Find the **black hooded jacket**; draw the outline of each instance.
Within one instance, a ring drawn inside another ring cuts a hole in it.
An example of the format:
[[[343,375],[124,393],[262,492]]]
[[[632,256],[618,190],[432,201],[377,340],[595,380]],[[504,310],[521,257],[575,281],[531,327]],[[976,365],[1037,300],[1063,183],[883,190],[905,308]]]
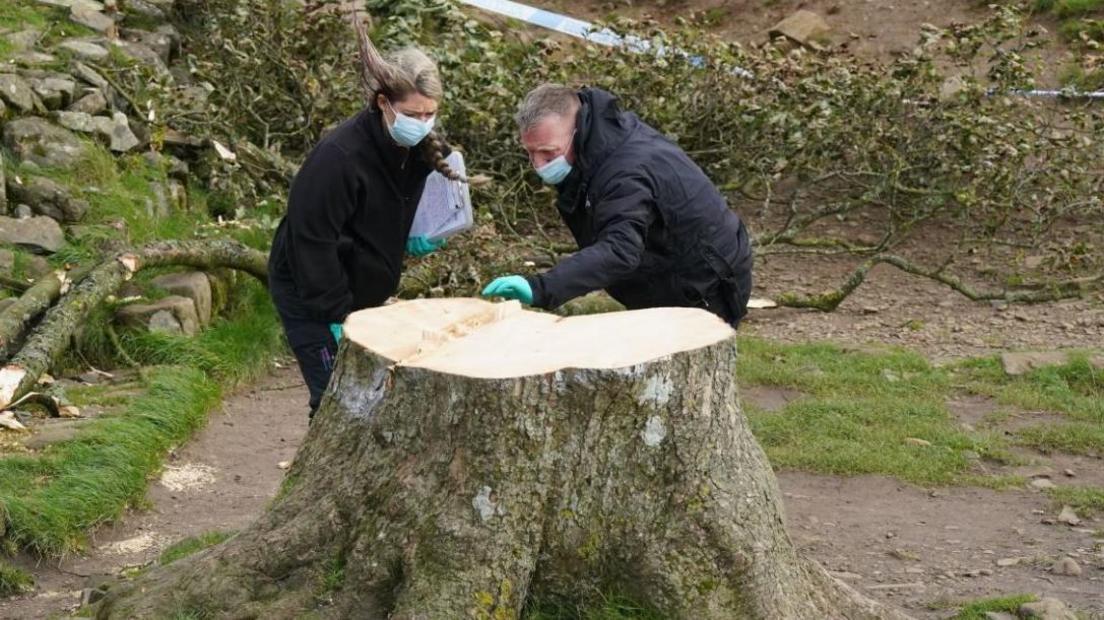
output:
[[[588,88],[579,92],[580,103],[573,146],[576,156],[572,172],[558,187],[558,209],[581,249],[545,273],[527,278],[534,292],[534,306],[550,309],[594,290],[604,289],[630,309],[664,306],[689,306],[706,308],[735,324],[744,315],[751,284],[751,249],[746,228],[705,174],[680,148],[631,113],[621,111],[614,96],[604,90]]]
[[[398,289],[406,242],[430,169],[417,147],[410,149],[397,146],[384,127],[379,110],[365,109],[330,132],[312,149],[291,185],[287,212],[276,232],[268,262],[272,293],[282,313],[299,318],[331,323],[342,322],[351,311],[380,305]]]

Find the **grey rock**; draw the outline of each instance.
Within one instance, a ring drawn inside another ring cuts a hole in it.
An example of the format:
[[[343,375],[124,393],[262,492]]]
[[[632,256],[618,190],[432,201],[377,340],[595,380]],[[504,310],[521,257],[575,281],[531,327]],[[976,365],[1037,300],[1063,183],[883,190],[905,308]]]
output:
[[[1082,572],[1082,569],[1078,563],[1072,558],[1068,557],[1064,557],[1053,565],[1051,570],[1054,574],[1068,576],[1081,576]]]
[[[12,74],[0,74],[0,97],[24,114],[36,110],[36,97],[29,83],[20,76]]]
[[[1053,489],[1057,486],[1050,480],[1046,478],[1038,478],[1033,480],[1030,484],[1033,488],[1044,490]]]
[[[115,42],[117,49],[123,53],[123,55],[154,70],[158,73],[164,75],[169,73],[168,67],[159,54],[148,46],[142,43],[124,40]]]
[[[199,321],[194,302],[190,299],[178,296],[171,296],[148,304],[134,304],[125,306],[118,311],[117,316],[118,321],[125,325],[144,328],[154,332],[163,332],[190,335],[196,334],[199,329]]]
[[[179,53],[182,39],[181,35],[177,29],[170,23],[166,23],[155,28],[154,32],[168,37],[171,45],[170,56],[172,56]]]
[[[22,246],[39,253],[54,253],[63,247],[65,243],[64,234],[59,224],[54,220],[48,217],[32,217],[21,219],[0,216],[0,243]]]
[[[42,32],[30,29],[20,31],[3,35],[11,48],[15,51],[20,52],[32,50],[42,36]]]
[[[168,63],[174,48],[174,42],[171,36],[166,34],[141,30],[125,29],[122,33],[125,40],[146,46],[157,54],[163,63]]]
[[[108,102],[102,91],[98,89],[89,89],[88,93],[69,106],[69,111],[77,113],[82,113],[91,116],[99,115],[107,110],[108,106]]]
[[[0,124],[7,116],[7,105],[4,101],[2,97],[0,97]]]
[[[831,28],[823,18],[817,14],[806,10],[799,10],[774,26],[768,33],[771,38],[781,37],[800,45],[819,50],[824,49],[820,41],[831,32]]]
[[[20,269],[16,269],[17,260],[16,253],[8,249],[0,248],[0,272],[16,277],[22,277],[35,279],[54,270],[47,260],[40,256],[20,252],[18,259]]]
[[[151,280],[153,285],[164,290],[169,293],[191,299],[194,304],[201,325],[205,326],[210,323],[212,316],[212,291],[210,281],[207,275],[202,272],[184,272],[163,275]]]
[[[18,219],[23,219],[28,218],[33,216],[34,214],[33,210],[27,205],[23,204],[17,204],[13,212],[14,216]]]
[[[135,135],[130,126],[128,117],[121,112],[115,112],[113,116],[109,135],[110,143],[109,147],[112,151],[119,152],[127,152],[137,147],[141,142]]]
[[[1081,519],[1071,507],[1067,505],[1062,508],[1058,517],[1058,522],[1075,527],[1081,523]]]
[[[967,84],[961,76],[955,75],[945,79],[940,88],[940,93],[939,97],[941,101],[949,101],[954,99],[963,91],[967,88]]]
[[[8,122],[4,127],[4,144],[17,156],[26,162],[31,162],[39,166],[68,168],[76,164],[86,155],[87,147],[76,135],[41,118],[27,117]]]
[[[74,131],[86,133],[92,133],[98,130],[99,124],[93,115],[84,112],[64,111],[59,111],[55,116],[58,124],[67,129]]]
[[[1077,620],[1076,616],[1061,600],[1050,598],[1045,598],[1038,601],[1030,603],[1026,603],[1019,608],[1019,614],[1021,618],[1043,620]]]
[[[42,77],[40,78],[29,78],[28,81],[34,91],[40,98],[46,107],[51,110],[58,110],[71,104],[75,98],[75,94],[77,90],[77,85],[75,81],[58,77]]]
[[[1043,367],[1066,364],[1069,360],[1068,352],[1061,351],[1025,351],[1023,352],[1005,352],[1001,354],[1001,361],[1005,373],[1011,376],[1023,375],[1033,370]]]
[[[21,66],[28,67],[35,67],[52,64],[57,62],[57,57],[47,53],[36,51],[25,51],[16,54],[12,57],[12,61]]]
[[[4,154],[2,150],[0,150],[0,214],[6,215],[8,212],[8,200],[6,186],[6,169],[4,159]]]
[[[94,6],[82,3],[78,4],[74,3],[70,9],[70,18],[73,22],[87,27],[100,33],[111,37],[115,36],[117,30],[115,20]]]
[[[132,13],[158,20],[163,20],[167,17],[164,11],[157,5],[141,0],[126,0],[126,10],[130,13]]]
[[[18,201],[30,206],[36,214],[52,218],[61,222],[76,222],[82,220],[90,205],[85,201],[73,196],[67,188],[48,178],[42,177],[30,177],[22,183],[12,183],[10,190],[13,198]]]
[[[79,61],[74,61],[70,69],[73,76],[103,91],[107,91],[110,87],[109,83],[103,76],[90,66]]]
[[[4,298],[0,298],[0,313],[1,313],[16,302],[16,298],[10,297],[6,297]]]
[[[167,188],[168,198],[171,208],[177,211],[187,211],[189,204],[188,195],[186,187],[184,183],[176,179],[170,179],[167,183]]]
[[[41,4],[57,8],[71,9],[75,6],[81,6],[89,10],[100,11],[104,10],[104,5],[96,0],[36,0]]]
[[[109,52],[107,48],[99,44],[83,40],[67,40],[58,45],[59,48],[70,52],[80,59],[95,62],[101,61],[105,59],[109,56]]]

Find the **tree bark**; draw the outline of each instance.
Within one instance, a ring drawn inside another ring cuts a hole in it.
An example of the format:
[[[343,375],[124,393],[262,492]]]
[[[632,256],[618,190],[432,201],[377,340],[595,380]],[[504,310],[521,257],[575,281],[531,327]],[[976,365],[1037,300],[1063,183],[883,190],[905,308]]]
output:
[[[785,531],[776,480],[740,409],[735,378],[736,346],[730,329],[710,314],[693,309],[664,309],[563,319],[466,300],[418,300],[354,314],[348,322],[333,380],[281,494],[259,520],[230,541],[111,590],[98,610],[98,618],[152,618],[191,613],[202,617],[290,618],[313,612],[317,617],[401,619],[518,618],[535,599],[586,605],[613,591],[676,619],[905,618],[865,598],[797,553]]]
[[[123,253],[93,269],[49,311],[11,360],[0,369],[0,410],[32,390],[39,378],[68,347],[73,335],[83,324],[92,311],[118,290],[122,284],[142,268],[169,265],[189,266],[202,269],[231,268],[244,271],[265,282],[267,275],[265,254],[234,241],[209,241],[157,242],[133,252]],[[64,276],[45,276],[41,286],[32,287],[17,304],[23,303],[24,307],[40,311],[60,295],[66,282]],[[24,325],[15,325],[15,317],[5,314],[0,319],[0,346],[7,348],[12,339],[17,338],[28,319],[23,320]],[[56,284],[46,279],[51,277],[55,280]],[[33,291],[35,296],[26,298]]]

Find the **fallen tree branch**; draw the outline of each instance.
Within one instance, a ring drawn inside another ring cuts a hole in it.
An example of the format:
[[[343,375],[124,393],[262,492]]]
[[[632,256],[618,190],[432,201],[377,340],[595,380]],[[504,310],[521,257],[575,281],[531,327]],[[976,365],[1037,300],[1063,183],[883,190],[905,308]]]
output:
[[[956,276],[944,273],[945,264],[936,269],[925,268],[897,255],[878,255],[868,259],[859,265],[837,289],[817,294],[804,296],[792,293],[783,294],[776,300],[780,306],[817,309],[827,312],[833,311],[856,289],[865,281],[870,269],[879,264],[889,264],[907,273],[927,278],[945,285],[973,301],[1003,300],[1012,303],[1038,303],[1078,297],[1095,285],[1104,283],[1104,273],[1093,276],[1055,282],[1028,290],[992,289],[978,289]]]
[[[14,344],[20,341],[30,323],[53,304],[68,288],[72,282],[81,280],[90,270],[86,268],[72,272],[58,271],[43,275],[12,304],[0,314],[0,359],[6,359],[12,354]]]
[[[92,311],[118,290],[122,284],[143,268],[172,265],[188,266],[208,270],[230,268],[247,273],[266,283],[267,259],[265,254],[235,241],[219,240],[215,241],[168,241],[151,244],[133,252],[122,253],[100,264],[56,306],[49,310],[32,335],[7,365],[0,369],[0,410],[33,388],[38,379],[67,348],[73,335],[83,324]]]

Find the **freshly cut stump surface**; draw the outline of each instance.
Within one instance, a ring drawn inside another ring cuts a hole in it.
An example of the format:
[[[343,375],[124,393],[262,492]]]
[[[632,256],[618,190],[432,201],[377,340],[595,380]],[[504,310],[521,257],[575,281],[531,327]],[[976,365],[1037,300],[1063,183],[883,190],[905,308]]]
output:
[[[471,298],[407,301],[351,315],[333,379],[281,495],[256,523],[228,542],[113,589],[97,611],[100,618],[156,618],[180,614],[236,618],[389,618],[402,619],[517,618],[536,603],[583,608],[615,593],[672,619],[904,618],[901,614],[866,599],[796,552],[785,531],[776,480],[741,411],[735,377],[737,351],[732,330],[713,315],[696,309],[670,308],[566,318],[522,310],[516,303],[494,304]]]

